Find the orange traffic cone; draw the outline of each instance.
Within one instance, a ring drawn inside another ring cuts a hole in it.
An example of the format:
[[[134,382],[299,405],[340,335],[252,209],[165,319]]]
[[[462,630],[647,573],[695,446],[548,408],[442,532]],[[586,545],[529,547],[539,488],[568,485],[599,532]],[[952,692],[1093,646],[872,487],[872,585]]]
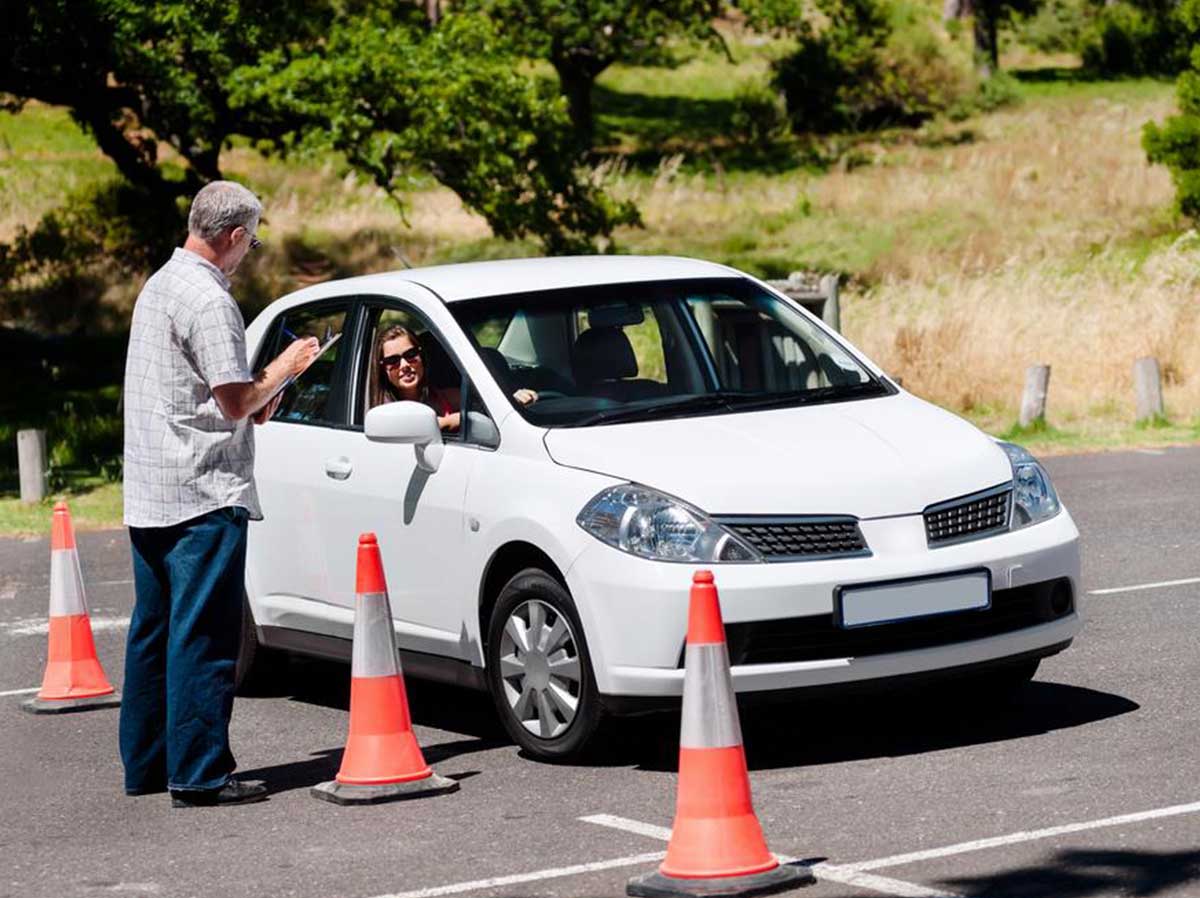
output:
[[[782,866],[768,850],[753,805],[717,591],[711,571],[695,572],[691,591],[685,665],[676,816],[666,857],[657,872],[630,879],[626,890],[630,896],[739,896],[769,894],[812,883],[815,877],[807,867]]]
[[[360,535],[357,562],[356,608],[353,644],[349,733],[340,770],[335,780],[312,787],[313,796],[342,805],[372,803],[457,791],[459,782],[439,776],[426,764],[412,729],[406,692],[397,654],[391,614],[379,548],[373,532]]]
[[[69,510],[65,502],[55,504],[52,520],[48,658],[42,686],[36,697],[24,703],[22,708],[33,713],[59,713],[120,705],[120,698],[108,680],[98,660],[87,610],[83,582]]]

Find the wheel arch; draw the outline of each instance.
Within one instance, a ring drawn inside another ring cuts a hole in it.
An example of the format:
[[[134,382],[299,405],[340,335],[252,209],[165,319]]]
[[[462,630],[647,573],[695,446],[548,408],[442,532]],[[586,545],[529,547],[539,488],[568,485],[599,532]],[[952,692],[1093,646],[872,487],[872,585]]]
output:
[[[531,543],[521,540],[513,540],[499,547],[488,561],[480,585],[478,607],[478,621],[482,654],[486,660],[486,648],[490,617],[503,586],[517,573],[526,568],[535,567],[543,570],[552,577],[570,594],[570,590],[563,572],[548,554]]]

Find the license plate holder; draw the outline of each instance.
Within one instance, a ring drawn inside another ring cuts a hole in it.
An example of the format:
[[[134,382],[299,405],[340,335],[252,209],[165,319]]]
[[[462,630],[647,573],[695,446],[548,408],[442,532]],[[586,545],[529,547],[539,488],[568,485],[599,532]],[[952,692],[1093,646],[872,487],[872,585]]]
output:
[[[991,574],[989,569],[981,568],[938,575],[836,587],[834,598],[836,625],[844,629],[853,629],[960,612],[988,610],[991,606]]]

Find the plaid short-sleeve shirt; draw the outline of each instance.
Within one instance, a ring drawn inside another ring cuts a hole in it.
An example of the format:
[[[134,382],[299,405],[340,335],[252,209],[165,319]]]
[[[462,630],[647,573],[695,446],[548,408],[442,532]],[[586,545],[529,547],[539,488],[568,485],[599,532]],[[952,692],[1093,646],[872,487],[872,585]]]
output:
[[[253,424],[247,419],[235,422],[223,417],[212,390],[223,384],[250,381],[242,315],[229,292],[229,281],[219,268],[197,255],[181,248],[145,284],[134,307],[124,382],[124,522],[131,527],[161,527],[173,525],[223,507],[243,506],[255,520],[262,517],[253,477],[254,451]]]

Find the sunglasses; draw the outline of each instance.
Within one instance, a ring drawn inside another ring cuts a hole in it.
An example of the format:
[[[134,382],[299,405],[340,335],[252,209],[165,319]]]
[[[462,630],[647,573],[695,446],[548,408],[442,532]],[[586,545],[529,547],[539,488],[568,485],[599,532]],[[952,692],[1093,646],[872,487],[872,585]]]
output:
[[[263,245],[261,240],[260,240],[255,236],[251,235],[249,245],[249,249],[253,250],[257,250]]]
[[[394,368],[400,365],[401,361],[405,361],[411,364],[421,358],[421,350],[417,347],[411,347],[402,353],[390,355],[381,359],[381,364],[386,368]]]

